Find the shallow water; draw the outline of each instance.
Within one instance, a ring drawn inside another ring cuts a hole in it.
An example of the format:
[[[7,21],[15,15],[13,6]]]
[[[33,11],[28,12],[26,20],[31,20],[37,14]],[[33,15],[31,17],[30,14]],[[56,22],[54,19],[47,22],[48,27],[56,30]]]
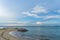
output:
[[[37,27],[18,27],[20,28],[24,28],[30,30],[28,32],[24,32],[23,34],[23,32],[19,32],[15,31],[11,33],[10,31],[10,33],[14,36],[19,37],[17,38],[24,37],[31,40],[60,40],[60,27],[51,27],[53,26],[49,27],[39,27],[35,26]]]

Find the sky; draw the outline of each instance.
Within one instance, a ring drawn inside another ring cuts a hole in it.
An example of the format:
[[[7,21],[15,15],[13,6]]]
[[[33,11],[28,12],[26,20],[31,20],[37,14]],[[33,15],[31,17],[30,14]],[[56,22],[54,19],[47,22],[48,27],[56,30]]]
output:
[[[0,0],[0,25],[9,25],[14,26],[15,25],[26,26],[30,26],[43,25],[43,24],[47,25],[48,23],[48,25],[52,24],[56,25],[55,24],[57,25],[60,24],[60,0]]]

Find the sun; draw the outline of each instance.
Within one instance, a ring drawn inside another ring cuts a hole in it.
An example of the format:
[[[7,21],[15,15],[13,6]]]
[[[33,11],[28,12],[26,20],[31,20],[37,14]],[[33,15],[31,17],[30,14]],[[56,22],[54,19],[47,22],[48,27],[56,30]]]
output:
[[[9,15],[7,13],[6,7],[5,9],[4,6],[0,5],[0,17],[8,17]]]
[[[13,18],[13,13],[9,11],[9,9],[2,5],[0,5],[0,18]]]

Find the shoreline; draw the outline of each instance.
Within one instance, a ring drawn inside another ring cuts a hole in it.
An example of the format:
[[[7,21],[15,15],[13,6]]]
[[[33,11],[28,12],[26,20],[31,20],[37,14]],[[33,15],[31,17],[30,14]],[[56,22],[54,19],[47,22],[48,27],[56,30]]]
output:
[[[18,40],[18,39],[9,35],[9,32],[13,31],[17,31],[16,30],[15,28],[7,28],[5,29],[0,29],[0,40]]]
[[[20,38],[17,38],[11,35],[9,35],[9,32],[11,32],[11,31],[17,31],[17,28],[4,28],[4,29],[0,29],[0,40],[50,40],[50,39],[52,40],[53,39],[53,40],[57,40],[58,38],[55,39],[55,36],[53,37],[51,34],[49,37],[48,35],[39,35],[39,36],[34,36],[38,38],[31,37],[35,35],[31,35],[31,36],[22,36]],[[57,37],[57,36],[56,36]],[[60,38],[59,39],[60,39]]]

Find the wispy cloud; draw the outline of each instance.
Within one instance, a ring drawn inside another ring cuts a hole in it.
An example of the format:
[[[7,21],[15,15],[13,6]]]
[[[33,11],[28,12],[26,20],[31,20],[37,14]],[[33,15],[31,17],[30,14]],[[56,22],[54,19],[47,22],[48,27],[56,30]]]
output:
[[[43,14],[41,13],[46,14],[50,11],[48,9],[43,6],[35,5],[37,6],[33,7],[31,11],[26,11],[21,13],[27,17],[28,16],[36,18],[43,18],[45,16],[41,16],[38,14]]]
[[[56,15],[52,16],[47,16],[43,19],[45,20],[50,19],[59,18],[60,20],[60,15]]]
[[[43,6],[35,5],[37,6],[33,7],[31,11],[23,12],[23,14],[27,17],[28,16],[36,18],[42,18],[44,20],[50,19],[54,19],[57,18],[55,19],[59,18],[60,20],[60,15],[55,15],[48,13],[52,11],[50,8],[50,10],[47,8]],[[39,16],[43,13],[43,14],[47,14],[45,16],[41,15],[43,16]],[[55,11],[57,12],[60,13],[60,10]],[[54,11],[56,10],[52,10]],[[48,15],[49,14],[51,15]]]
[[[4,24],[0,24],[0,25],[1,26],[25,26],[30,22],[25,22],[14,20],[6,20],[4,21],[0,20],[0,23],[2,22]]]
[[[24,12],[22,13],[26,16],[28,16],[36,18],[41,18],[41,17],[37,15],[39,14],[36,14],[28,12]]]
[[[38,6],[35,6],[31,12],[36,13],[48,13],[48,9],[42,6],[36,5]]]
[[[37,14],[32,13],[28,12],[23,12],[23,14],[27,17],[28,16],[36,18],[42,18],[44,20],[51,19],[60,18],[60,15],[52,15],[40,16]]]

